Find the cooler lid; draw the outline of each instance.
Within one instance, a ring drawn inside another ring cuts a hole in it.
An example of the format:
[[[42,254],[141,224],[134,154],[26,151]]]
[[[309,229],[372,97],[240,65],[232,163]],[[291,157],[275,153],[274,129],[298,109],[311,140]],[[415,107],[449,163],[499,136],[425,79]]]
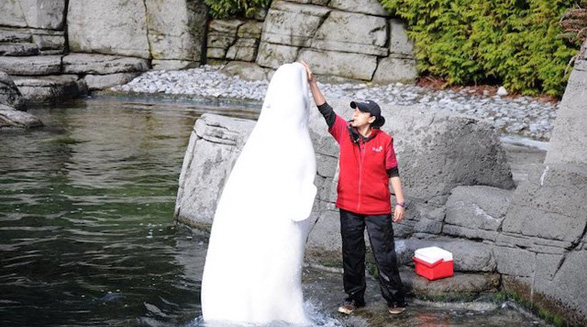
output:
[[[428,247],[419,249],[415,251],[415,257],[421,260],[432,264],[441,260],[446,261],[452,261],[453,257],[452,253],[439,247],[434,246],[432,247]]]

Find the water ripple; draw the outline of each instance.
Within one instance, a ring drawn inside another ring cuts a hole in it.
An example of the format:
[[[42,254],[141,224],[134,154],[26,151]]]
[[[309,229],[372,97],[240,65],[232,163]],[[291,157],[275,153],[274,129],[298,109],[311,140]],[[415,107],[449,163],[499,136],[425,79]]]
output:
[[[198,113],[175,110],[168,106],[163,110],[154,106],[145,109],[125,108],[118,102],[83,101],[77,104],[52,108],[34,108],[29,110],[47,124],[43,129],[5,132],[0,147],[0,295],[0,326],[131,326],[140,324],[140,318],[147,317],[161,325],[175,325],[199,316],[199,286],[205,250],[187,229],[175,226],[173,219],[175,194],[184,151]]]

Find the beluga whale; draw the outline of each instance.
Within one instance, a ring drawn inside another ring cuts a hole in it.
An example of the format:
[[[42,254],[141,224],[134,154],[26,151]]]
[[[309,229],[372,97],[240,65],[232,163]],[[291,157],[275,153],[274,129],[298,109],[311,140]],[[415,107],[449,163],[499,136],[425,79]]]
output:
[[[299,325],[309,324],[310,320],[305,310],[301,282],[304,249],[310,227],[310,217],[317,189],[313,182],[316,174],[316,159],[308,128],[310,104],[307,79],[305,69],[299,62],[279,66],[270,81],[259,118],[239,156],[223,188],[214,216],[202,280],[201,297],[203,319],[206,323],[215,322],[237,324],[268,324],[274,322]]]

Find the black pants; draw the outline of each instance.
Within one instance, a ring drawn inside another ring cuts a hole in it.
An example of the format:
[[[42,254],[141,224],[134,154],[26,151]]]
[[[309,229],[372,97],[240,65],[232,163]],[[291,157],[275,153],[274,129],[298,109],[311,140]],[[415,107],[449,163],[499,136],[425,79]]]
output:
[[[379,272],[379,281],[382,294],[388,306],[406,306],[403,284],[399,276],[392,223],[391,214],[379,215],[362,215],[340,209],[340,213],[344,274],[344,289],[349,298],[360,304],[364,303],[364,294],[366,289],[365,270],[365,252],[364,231],[366,225],[371,246]]]

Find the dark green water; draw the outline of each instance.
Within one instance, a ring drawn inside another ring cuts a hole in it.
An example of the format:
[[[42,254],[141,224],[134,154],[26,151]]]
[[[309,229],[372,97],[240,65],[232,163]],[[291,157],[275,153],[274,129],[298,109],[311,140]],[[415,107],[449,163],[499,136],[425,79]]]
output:
[[[109,99],[81,101],[57,107],[29,109],[47,125],[43,128],[35,130],[0,130],[0,326],[98,326],[181,325],[192,321],[200,315],[199,293],[206,246],[201,236],[192,235],[190,230],[174,223],[173,211],[184,152],[195,120],[205,109],[176,106],[172,103],[148,104]],[[250,112],[227,112],[237,116],[256,115]]]

